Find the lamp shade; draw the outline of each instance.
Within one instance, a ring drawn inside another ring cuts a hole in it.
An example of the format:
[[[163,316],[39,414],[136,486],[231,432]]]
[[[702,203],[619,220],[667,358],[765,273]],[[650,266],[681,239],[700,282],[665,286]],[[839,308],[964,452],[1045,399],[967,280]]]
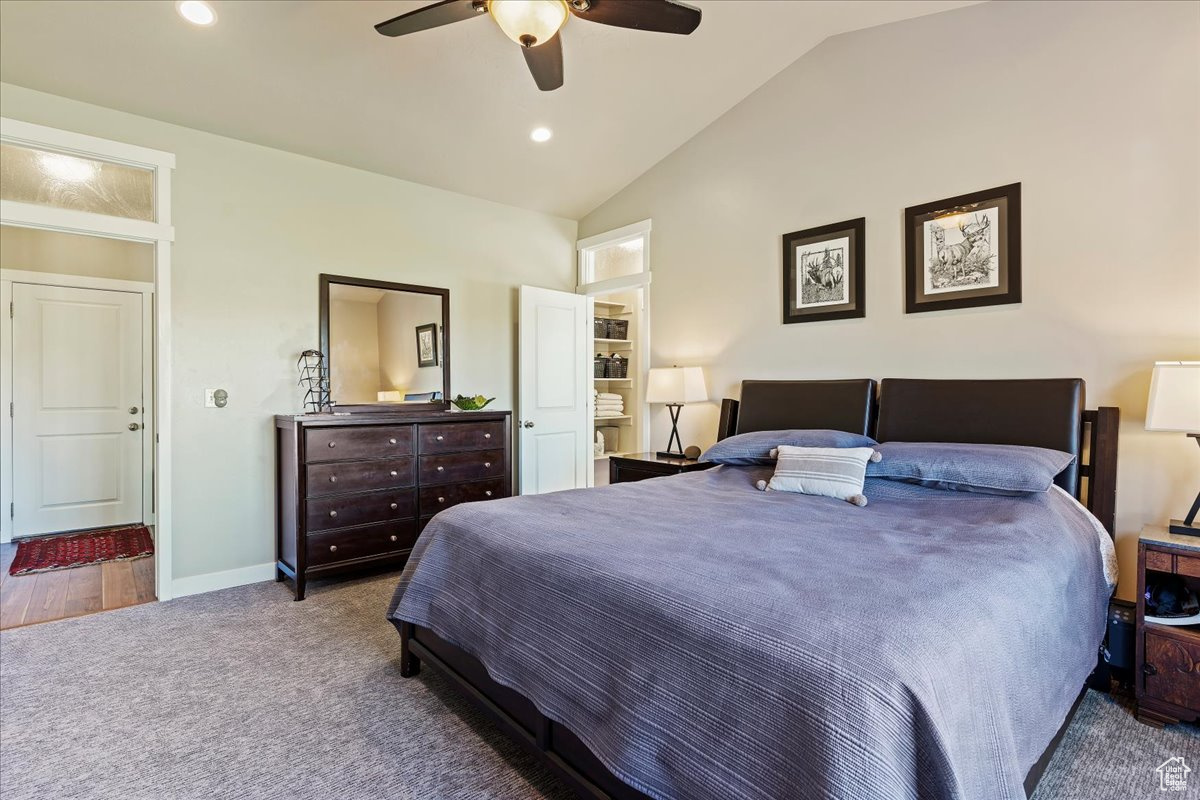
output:
[[[649,372],[646,399],[647,403],[680,404],[706,401],[708,397],[702,369],[698,367],[673,367],[669,368],[651,368]]]
[[[1156,362],[1153,370],[1145,426],[1147,430],[1162,431],[1200,432],[1200,361],[1190,362]]]

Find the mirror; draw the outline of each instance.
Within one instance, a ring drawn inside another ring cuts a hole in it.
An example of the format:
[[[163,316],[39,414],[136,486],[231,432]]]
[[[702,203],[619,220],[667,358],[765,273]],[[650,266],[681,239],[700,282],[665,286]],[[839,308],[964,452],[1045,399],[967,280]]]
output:
[[[449,394],[449,293],[447,289],[321,274],[320,279],[320,325],[321,347],[329,372],[331,398],[335,409],[394,411],[399,407],[423,410],[446,407]]]

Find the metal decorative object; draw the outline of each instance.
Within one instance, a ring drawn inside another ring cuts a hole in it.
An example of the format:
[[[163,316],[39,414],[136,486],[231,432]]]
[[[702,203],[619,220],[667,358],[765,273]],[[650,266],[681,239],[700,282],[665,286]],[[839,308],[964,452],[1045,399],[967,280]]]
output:
[[[302,352],[297,362],[297,367],[300,374],[298,385],[306,387],[304,402],[306,411],[313,413],[319,413],[330,410],[331,406],[329,374],[322,352],[313,348]]]

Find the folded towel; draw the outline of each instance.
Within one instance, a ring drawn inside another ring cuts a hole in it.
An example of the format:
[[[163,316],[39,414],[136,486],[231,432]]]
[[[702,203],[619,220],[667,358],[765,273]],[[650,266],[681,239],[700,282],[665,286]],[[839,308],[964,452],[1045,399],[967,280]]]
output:
[[[595,394],[596,398],[610,400],[619,400],[623,401],[623,396],[617,393],[605,392],[597,392]]]
[[[618,399],[614,400],[610,399],[599,398],[594,401],[597,406],[623,406],[623,400]]]
[[[623,416],[622,411],[612,410],[597,410],[595,415],[597,418],[618,417]]]
[[[619,411],[617,412],[623,411],[623,404],[602,404],[598,403],[595,407],[597,411],[598,410]]]

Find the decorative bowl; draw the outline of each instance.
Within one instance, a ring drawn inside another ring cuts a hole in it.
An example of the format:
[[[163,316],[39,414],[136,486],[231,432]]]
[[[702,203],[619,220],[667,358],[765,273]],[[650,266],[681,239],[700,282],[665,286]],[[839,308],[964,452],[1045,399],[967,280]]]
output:
[[[460,410],[467,411],[473,411],[482,409],[492,402],[496,398],[486,398],[482,395],[478,395],[471,397],[459,395],[451,399],[451,403]]]

